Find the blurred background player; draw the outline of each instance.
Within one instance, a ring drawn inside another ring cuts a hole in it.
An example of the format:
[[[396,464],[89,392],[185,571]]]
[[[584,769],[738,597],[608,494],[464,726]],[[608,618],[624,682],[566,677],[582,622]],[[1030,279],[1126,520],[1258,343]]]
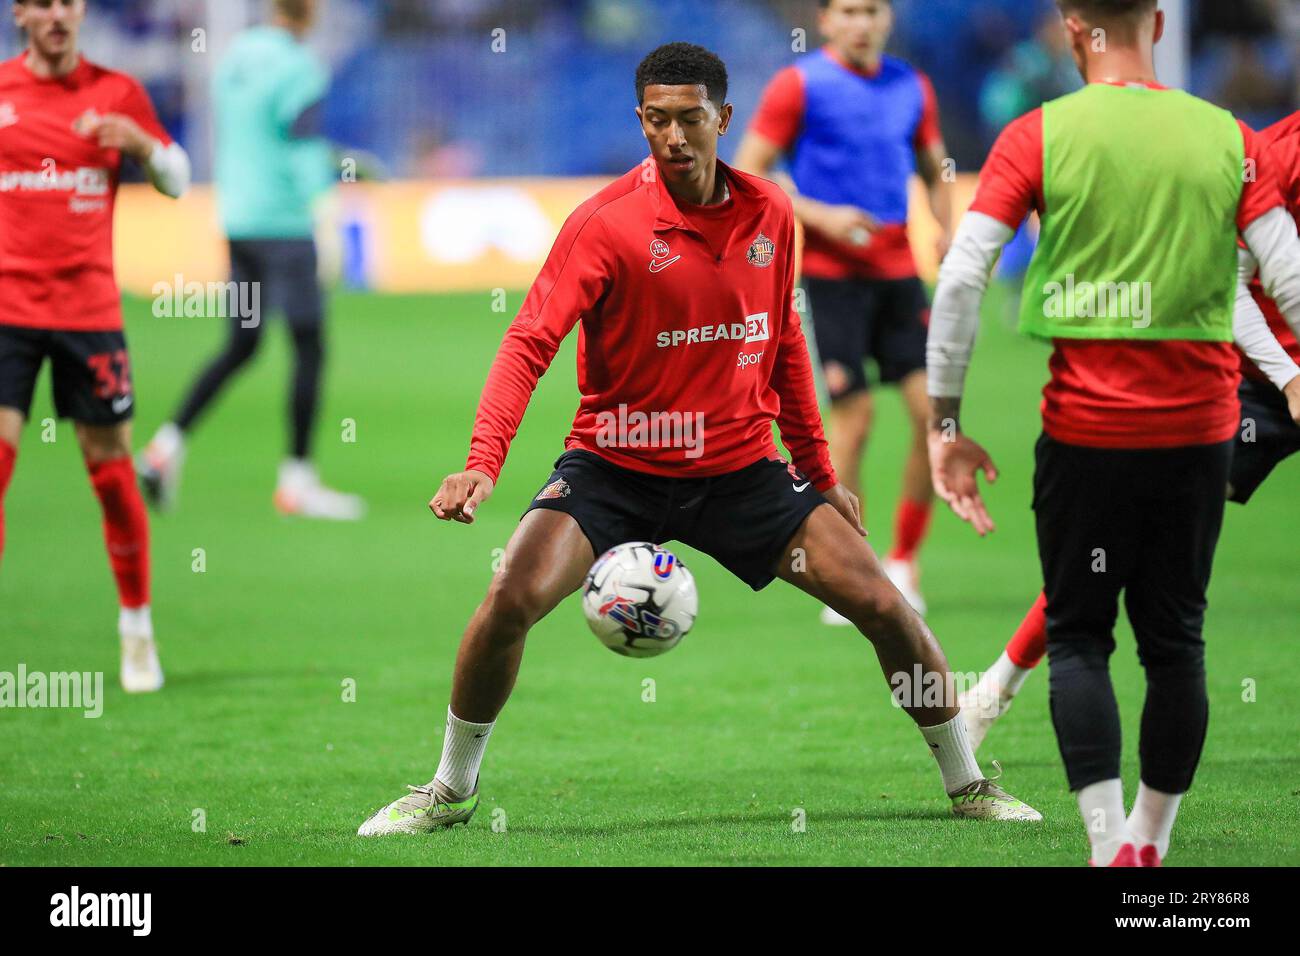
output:
[[[4,534],[3,497],[14,467],[21,430],[30,410],[36,379],[46,357],[51,361],[56,414],[73,420],[83,459],[102,509],[105,540],[120,599],[121,684],[129,692],[155,691],[164,684],[151,621],[148,522],[130,457],[130,423],[134,408],[131,370],[113,265],[112,236],[114,203],[124,156],[138,162],[161,193],[178,198],[188,186],[191,169],[185,151],[164,132],[142,87],[129,76],[90,63],[79,53],[78,38],[86,14],[85,0],[21,0],[13,6],[15,24],[26,33],[27,50],[0,65],[0,169],[5,185],[0,191],[0,552]]]
[[[1254,346],[1238,338],[1242,379],[1238,389],[1242,421],[1233,446],[1232,468],[1227,488],[1227,501],[1245,504],[1277,465],[1300,450],[1300,344],[1275,300],[1264,291],[1253,256],[1243,256],[1242,281],[1250,284],[1237,297],[1238,325],[1267,326],[1262,335],[1257,332]],[[1046,653],[1045,597],[1041,593],[1002,653],[973,689],[961,699],[972,745],[978,747],[994,723],[1006,712],[1027,678]],[[1279,174],[1283,196],[1292,219],[1300,226],[1300,112],[1257,134],[1258,147],[1267,152],[1267,166]]]
[[[945,254],[951,233],[952,189],[943,173],[946,151],[940,130],[937,101],[928,78],[907,63],[884,53],[894,22],[891,0],[820,0],[819,28],[829,43],[776,74],[768,86],[736,157],[736,166],[768,177],[783,156],[789,173],[780,177],[806,230],[802,268],[819,358],[831,400],[829,444],[835,467],[845,485],[863,499],[861,467],[872,424],[873,402],[863,362],[874,359],[880,383],[898,385],[914,431],[896,514],[893,545],[884,562],[885,571],[915,609],[924,614],[917,555],[929,525],[932,503],[926,440],[925,342],[928,305],[907,234],[909,183],[914,171],[924,179],[932,212],[940,227],[938,258]],[[846,625],[850,622],[826,607],[821,617],[825,623]]]
[[[688,43],[669,43],[649,53],[636,70],[637,114],[654,163],[642,162],[578,207],[567,221],[494,360],[480,402],[465,470],[446,477],[429,505],[441,520],[473,523],[477,507],[489,498],[536,385],[576,323],[582,322],[577,367],[582,398],[561,458],[520,521],[506,548],[502,568],[464,632],[457,658],[441,760],[433,779],[375,812],[358,830],[361,836],[424,832],[468,821],[478,804],[480,763],[496,721],[515,685],[528,631],[581,585],[595,557],[621,542],[679,540],[710,555],[757,592],[779,578],[842,611],[872,643],[884,675],[949,673],[943,651],[920,617],[901,597],[864,541],[856,497],[836,478],[823,434],[809,356],[794,302],[794,220],[787,195],[766,180],[731,169],[716,158],[732,116],[725,65],[713,52]],[[954,816],[1037,822],[1040,814],[984,777],[970,752],[955,703],[919,697],[899,699],[935,756]],[[671,442],[637,440],[634,433],[610,435],[601,420],[630,408],[634,414],[677,416],[702,423],[698,457]],[[793,463],[780,459],[771,433],[774,419]]]
[[[163,423],[137,461],[148,500],[164,510],[175,502],[189,432],[233,376],[254,356],[262,337],[262,315],[282,310],[291,333],[295,363],[289,402],[290,434],[289,457],[281,464],[273,503],[284,514],[353,521],[365,512],[361,498],[324,487],[310,458],[312,436],[319,405],[323,359],[324,296],[318,279],[313,207],[337,179],[329,146],[318,130],[320,105],[330,82],[326,68],[302,41],[317,16],[317,0],[271,0],[271,23],[247,29],[236,38],[215,71],[213,82],[216,150],[214,173],[220,217],[229,244],[231,279],[237,288],[258,290],[239,299],[256,303],[256,315],[230,315],[226,347],[200,374],[171,422]]]
[[[976,477],[997,478],[988,453],[961,430],[960,403],[984,290],[1000,249],[1031,207],[1038,210],[1044,230],[1025,282],[1020,328],[1054,343],[1035,468],[1033,504],[1043,573],[1052,719],[1065,766],[1098,866],[1158,866],[1166,852],[1180,801],[1195,776],[1209,720],[1201,627],[1239,417],[1233,303],[1238,282],[1237,231],[1260,264],[1266,290],[1300,300],[1300,244],[1254,133],[1225,111],[1156,82],[1153,56],[1166,22],[1156,0],[1058,0],[1086,88],[1029,114],[1005,129],[981,175],[979,189],[940,274],[928,346],[932,460],[936,492],[982,535],[994,530]],[[1120,768],[1120,720],[1108,669],[1121,589],[1148,684],[1139,741],[1141,780],[1131,816],[1126,818]]]

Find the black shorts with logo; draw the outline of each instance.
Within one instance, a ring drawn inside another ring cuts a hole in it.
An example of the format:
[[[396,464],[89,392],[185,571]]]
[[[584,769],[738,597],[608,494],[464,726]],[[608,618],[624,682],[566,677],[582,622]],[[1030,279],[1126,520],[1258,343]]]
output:
[[[918,277],[893,280],[850,279],[821,279],[807,276],[805,282],[819,359],[833,400],[870,388],[863,363],[869,358],[874,359],[881,384],[897,383],[910,374],[925,368],[928,313],[928,303],[923,285]]]
[[[1229,482],[1232,492],[1229,501],[1245,504],[1277,465],[1300,450],[1300,426],[1291,418],[1285,397],[1269,383],[1244,378],[1239,387],[1242,424],[1233,443],[1233,458]]]
[[[825,500],[811,482],[785,461],[764,459],[733,472],[709,478],[673,478],[641,473],[617,466],[586,450],[570,450],[557,459],[552,473],[525,513],[538,508],[566,512],[576,520],[598,556],[615,545],[630,541],[648,541],[659,544],[673,539],[708,554],[757,592],[770,583],[786,546],[810,513]]]
[[[113,425],[130,419],[135,408],[126,338],[122,331],[63,331],[0,325],[0,406],[14,408],[29,416],[36,383],[43,361],[49,357],[52,368],[53,399],[57,416],[92,425]]]

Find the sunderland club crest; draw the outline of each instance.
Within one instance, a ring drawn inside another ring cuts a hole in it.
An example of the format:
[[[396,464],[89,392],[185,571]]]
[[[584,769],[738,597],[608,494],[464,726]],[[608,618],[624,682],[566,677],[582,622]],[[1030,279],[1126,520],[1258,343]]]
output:
[[[773,241],[760,232],[747,251],[747,261],[753,266],[761,268],[770,265],[774,257],[775,247]]]

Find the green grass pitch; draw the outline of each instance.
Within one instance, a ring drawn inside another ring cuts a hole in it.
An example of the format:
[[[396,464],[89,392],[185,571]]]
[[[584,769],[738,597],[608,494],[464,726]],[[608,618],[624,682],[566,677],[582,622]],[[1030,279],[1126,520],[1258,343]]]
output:
[[[68,423],[43,443],[39,421],[52,413],[45,373],[7,501],[9,539],[0,580],[0,671],[105,671],[106,704],[99,720],[68,710],[0,710],[0,865],[185,864],[744,864],[1081,865],[1087,849],[1048,721],[1045,673],[1037,674],[979,755],[1002,762],[1007,787],[1045,812],[1041,827],[951,820],[931,757],[908,719],[894,709],[866,639],[819,625],[814,602],[778,582],[757,597],[704,556],[682,549],[702,594],[699,624],[678,650],[654,662],[619,658],[597,645],[572,598],[532,632],[517,691],[500,719],[485,763],[480,811],[469,828],[422,837],[364,841],[353,834],[368,812],[433,774],[455,647],[521,511],[548,474],[576,406],[572,337],[538,391],[495,494],[473,527],[438,523],[425,508],[442,475],[462,467],[478,393],[510,313],[494,312],[486,294],[442,297],[336,296],[318,454],[325,479],[369,498],[368,519],[344,526],[281,519],[270,506],[276,467],[284,445],[288,356],[282,328],[270,328],[264,352],[211,413],[192,442],[179,511],[153,523],[154,615],[168,684],[160,695],[127,698],[117,687],[116,607],[95,505]],[[1171,865],[1300,864],[1300,681],[1295,664],[1299,459],[1284,464],[1247,509],[1230,505],[1216,567],[1207,630],[1212,713],[1205,759],[1177,827]],[[1012,333],[1001,293],[989,300],[966,407],[970,431],[991,449],[1003,475],[987,497],[1000,530],[985,541],[941,511],[924,556],[931,624],[960,672],[990,664],[1040,587],[1028,495],[1046,349]],[[153,431],[223,333],[217,320],[152,318],[146,301],[127,305],[138,398],[137,442]],[[869,466],[870,541],[886,549],[906,436],[895,395],[883,396]],[[1136,729],[1143,687],[1126,623],[1113,667],[1125,722],[1126,785],[1136,788]],[[355,443],[342,441],[343,419],[356,420]],[[346,680],[355,681],[356,701],[343,700]],[[207,570],[191,570],[200,547]]]

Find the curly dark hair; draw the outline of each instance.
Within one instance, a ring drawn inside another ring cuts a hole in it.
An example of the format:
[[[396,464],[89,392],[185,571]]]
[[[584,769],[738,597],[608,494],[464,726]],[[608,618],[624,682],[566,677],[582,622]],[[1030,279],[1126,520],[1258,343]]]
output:
[[[716,54],[701,46],[683,42],[673,42],[660,46],[646,55],[637,68],[635,79],[638,104],[643,102],[645,88],[649,85],[704,85],[708,99],[720,107],[725,103],[728,86],[727,70],[724,63]]]

